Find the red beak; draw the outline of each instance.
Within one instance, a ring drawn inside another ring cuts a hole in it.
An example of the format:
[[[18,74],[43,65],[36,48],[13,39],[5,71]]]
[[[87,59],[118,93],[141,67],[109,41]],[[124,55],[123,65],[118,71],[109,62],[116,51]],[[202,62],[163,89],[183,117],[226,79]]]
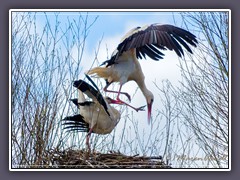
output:
[[[151,118],[152,104],[154,102],[152,102],[147,105],[148,109],[148,124],[150,124]]]

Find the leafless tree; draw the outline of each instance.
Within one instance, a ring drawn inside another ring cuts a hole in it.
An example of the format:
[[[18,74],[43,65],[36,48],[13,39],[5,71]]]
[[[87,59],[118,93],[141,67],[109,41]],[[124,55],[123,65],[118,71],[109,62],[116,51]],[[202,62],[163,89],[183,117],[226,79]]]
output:
[[[81,69],[80,65],[84,51],[86,39],[88,36],[89,30],[98,17],[89,20],[88,16],[79,14],[77,18],[65,17],[64,23],[59,20],[62,13],[52,13],[49,17],[49,14],[41,12],[12,12],[11,37],[11,52],[12,56],[11,67],[11,112],[12,116],[11,121],[11,125],[12,165],[24,167],[30,165],[40,165],[49,163],[46,153],[53,148],[62,148],[64,144],[71,143],[66,140],[70,137],[63,134],[60,121],[66,112],[70,113],[75,111],[68,101],[74,92],[72,89],[72,81],[78,79]],[[75,139],[79,137],[73,135]]]
[[[159,110],[165,117],[169,123],[169,128],[175,129],[174,138],[178,143],[178,148],[173,148],[173,145],[165,148],[173,150],[164,154],[170,161],[174,162],[178,161],[178,167],[211,167],[224,168],[228,167],[229,137],[229,35],[229,16],[228,12],[190,12],[182,14],[184,28],[188,29],[198,36],[199,45],[194,51],[194,55],[189,54],[184,60],[179,60],[182,74],[182,78],[181,85],[177,87],[168,82],[163,83],[163,87],[156,83],[156,86],[161,90],[165,109]],[[170,145],[169,135],[166,143]]]

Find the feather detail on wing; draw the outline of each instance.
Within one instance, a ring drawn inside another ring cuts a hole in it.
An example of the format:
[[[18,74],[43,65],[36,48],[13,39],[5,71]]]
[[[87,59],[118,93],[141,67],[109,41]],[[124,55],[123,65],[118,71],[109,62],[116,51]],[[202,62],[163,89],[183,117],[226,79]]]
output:
[[[160,50],[174,50],[176,54],[180,57],[184,56],[184,52],[182,46],[189,52],[192,53],[192,51],[189,46],[190,45],[196,47],[197,43],[198,43],[195,35],[194,35],[188,31],[178,27],[171,25],[166,24],[166,25],[153,24],[149,26],[139,27],[134,29],[125,35],[121,42],[118,46],[110,60],[103,62],[102,65],[107,63],[107,66],[117,63],[118,57],[122,55],[122,53],[131,49],[136,49],[136,55],[138,59],[146,58],[147,55],[152,59],[157,61],[163,58],[164,54]]]

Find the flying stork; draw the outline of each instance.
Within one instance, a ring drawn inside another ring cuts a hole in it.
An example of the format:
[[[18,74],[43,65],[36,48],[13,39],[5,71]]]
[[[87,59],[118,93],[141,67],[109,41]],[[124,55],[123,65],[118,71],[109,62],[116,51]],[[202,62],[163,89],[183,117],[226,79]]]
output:
[[[90,81],[93,85],[93,86],[82,80],[74,81],[73,86],[78,89],[78,98],[70,100],[80,109],[80,113],[76,115],[72,116],[68,116],[63,119],[64,123],[62,124],[65,126],[64,129],[68,129],[70,131],[88,132],[86,139],[86,144],[90,150],[89,140],[91,133],[102,134],[106,134],[110,133],[115,128],[119,121],[121,116],[120,112],[109,104],[114,103],[114,100],[108,97],[103,97],[100,92],[95,83],[91,80],[89,76],[85,75]],[[91,101],[86,101],[84,94],[93,100]]]
[[[195,35],[181,28],[172,25],[164,24],[166,25],[154,24],[150,24],[152,25],[141,27],[137,27],[129,31],[122,39],[113,53],[110,59],[103,62],[100,66],[105,65],[105,67],[97,67],[87,71],[87,75],[96,74],[97,76],[105,79],[107,83],[103,91],[117,93],[116,103],[120,104],[124,104],[131,107],[137,111],[142,109],[142,107],[138,108],[135,108],[124,102],[119,98],[120,94],[125,94],[131,102],[130,94],[121,91],[122,86],[127,82],[132,80],[136,82],[145,97],[147,102],[148,114],[148,123],[150,123],[152,106],[154,98],[153,94],[146,86],[144,79],[145,78],[138,59],[146,58],[147,56],[156,61],[163,59],[164,54],[160,51],[165,50],[174,50],[176,54],[180,57],[184,56],[184,52],[182,46],[189,52],[193,53],[189,46],[190,45],[196,47],[197,43],[198,43]],[[118,91],[112,91],[107,89],[112,82],[120,82],[120,86]]]

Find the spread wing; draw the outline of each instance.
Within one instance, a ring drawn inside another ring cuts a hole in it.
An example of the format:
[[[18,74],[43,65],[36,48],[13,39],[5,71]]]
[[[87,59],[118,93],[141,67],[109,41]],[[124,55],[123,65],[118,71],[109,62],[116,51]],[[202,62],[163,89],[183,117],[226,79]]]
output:
[[[136,55],[138,59],[146,58],[146,55],[152,59],[157,61],[163,58],[164,54],[163,55],[162,50],[174,50],[176,54],[180,57],[184,56],[184,52],[182,47],[184,47],[188,52],[193,53],[189,46],[190,45],[196,47],[198,42],[195,35],[194,35],[188,31],[178,27],[171,25],[166,24],[166,25],[153,24],[149,26],[138,27],[130,31],[122,40],[113,54],[110,60],[105,61],[103,64],[107,64],[109,66],[117,62],[118,57],[121,56],[122,53],[135,48],[136,50]]]

